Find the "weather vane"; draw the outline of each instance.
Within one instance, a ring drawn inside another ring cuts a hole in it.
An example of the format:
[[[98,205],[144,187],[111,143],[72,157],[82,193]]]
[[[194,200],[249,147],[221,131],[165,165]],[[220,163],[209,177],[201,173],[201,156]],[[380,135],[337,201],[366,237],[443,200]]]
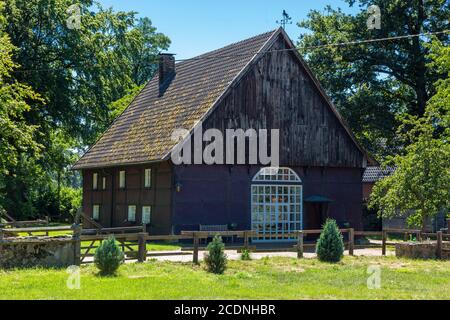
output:
[[[284,30],[287,24],[292,24],[292,19],[286,11],[287,10],[283,10],[282,16],[283,16],[282,20],[278,21],[277,19],[276,23],[281,25],[281,26]]]

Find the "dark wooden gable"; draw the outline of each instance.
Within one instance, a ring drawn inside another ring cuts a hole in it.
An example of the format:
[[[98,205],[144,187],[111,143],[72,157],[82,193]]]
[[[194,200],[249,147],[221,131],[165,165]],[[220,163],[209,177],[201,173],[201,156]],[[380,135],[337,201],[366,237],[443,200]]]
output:
[[[280,164],[291,166],[361,167],[365,166],[365,156],[362,150],[357,144],[337,112],[327,99],[305,66],[292,50],[271,52],[273,50],[292,48],[291,44],[283,32],[280,32],[274,42],[254,63],[210,114],[203,123],[203,129],[216,128],[221,130],[241,128],[245,130],[250,128],[259,129],[280,129]]]

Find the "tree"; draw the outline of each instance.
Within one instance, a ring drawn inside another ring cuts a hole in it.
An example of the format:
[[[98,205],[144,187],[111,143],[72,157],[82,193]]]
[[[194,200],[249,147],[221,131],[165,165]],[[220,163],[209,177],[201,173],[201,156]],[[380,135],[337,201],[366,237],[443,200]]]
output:
[[[374,154],[382,157],[388,154],[395,154],[400,144],[395,133],[399,123],[396,116],[402,114],[423,115],[427,101],[434,92],[434,83],[440,78],[436,70],[425,67],[430,60],[428,55],[429,49],[427,45],[430,37],[415,37],[413,38],[344,46],[322,47],[315,49],[305,49],[301,50],[316,75],[363,145]],[[373,39],[449,30],[450,3],[445,0],[395,0],[345,0],[351,6],[359,6],[360,12],[354,15],[345,13],[339,9],[332,9],[329,5],[323,12],[315,10],[310,12],[307,19],[298,23],[299,27],[308,29],[310,32],[301,35],[298,43],[299,47],[310,47],[324,44]],[[372,5],[377,5],[381,10],[381,29],[368,30],[366,22],[369,16],[367,8]],[[445,44],[449,43],[449,34],[442,34],[437,37]]]
[[[0,155],[0,208],[5,207],[7,194],[4,188],[7,178],[12,177],[13,173],[9,171],[10,165],[19,166],[23,161],[22,153],[28,154],[29,161],[38,156],[41,147],[35,140],[37,127],[28,125],[26,120],[26,116],[31,110],[30,101],[42,101],[39,95],[28,86],[18,82],[11,77],[11,73],[19,67],[12,59],[13,54],[18,49],[11,42],[9,36],[4,32],[6,21],[3,12],[3,5],[0,1]]]
[[[142,89],[143,89],[144,85],[135,85],[134,87],[129,90],[128,91],[124,96],[116,101],[112,102],[109,106],[110,113],[109,111],[109,113],[111,121],[115,120],[128,106]]]
[[[220,236],[216,235],[213,239],[208,245],[207,248],[208,252],[205,255],[205,262],[207,266],[208,271],[212,273],[219,274],[223,274],[226,268],[227,264],[227,257],[224,251],[224,245]]]
[[[405,116],[397,133],[407,145],[403,153],[387,159],[384,165],[391,165],[396,167],[395,173],[376,183],[373,189],[369,205],[378,209],[381,217],[391,217],[399,215],[408,215],[408,225],[425,228],[427,218],[435,217],[439,211],[450,207],[450,146],[449,142],[450,136],[450,83],[449,79],[450,73],[450,49],[436,39],[430,46],[431,51],[430,56],[433,60],[428,66],[437,72],[445,74],[445,78],[436,82],[436,93],[430,100],[423,117],[413,116]]]
[[[339,262],[342,258],[344,251],[344,247],[343,238],[341,233],[335,220],[331,219],[327,219],[324,226],[323,225],[323,230],[320,236],[316,246],[316,252],[319,260],[327,262]]]
[[[5,31],[16,49],[11,56],[18,64],[16,69],[10,72],[15,81],[35,90],[44,98],[40,100],[26,98],[30,110],[22,114],[22,123],[28,128],[34,128],[34,135],[30,140],[41,146],[38,157],[34,157],[31,149],[21,149],[18,154],[20,159],[6,159],[4,163],[8,175],[0,176],[0,189],[6,193],[4,204],[7,211],[19,219],[21,215],[32,215],[39,212],[54,212],[55,204],[58,211],[60,191],[80,179],[69,170],[75,158],[88,146],[94,143],[111,122],[110,105],[150,79],[156,69],[154,62],[157,53],[167,48],[171,41],[157,30],[147,18],[138,19],[135,12],[116,12],[111,9],[105,9],[91,0],[77,0],[81,14],[81,24],[75,28],[66,22],[71,15],[66,11],[74,2],[70,0],[4,0]],[[21,92],[31,94],[31,90],[26,89]]]
[[[117,270],[124,260],[124,254],[119,247],[113,234],[106,239],[102,241],[100,245],[97,249],[94,256],[94,262],[96,266],[99,270],[101,275],[114,275]]]

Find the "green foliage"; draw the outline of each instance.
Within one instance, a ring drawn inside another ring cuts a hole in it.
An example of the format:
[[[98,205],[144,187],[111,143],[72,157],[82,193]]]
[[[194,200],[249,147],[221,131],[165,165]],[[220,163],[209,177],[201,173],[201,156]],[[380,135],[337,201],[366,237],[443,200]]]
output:
[[[0,206],[17,219],[42,215],[46,212],[54,212],[55,217],[64,217],[73,210],[68,208],[68,203],[76,203],[64,198],[64,188],[79,187],[80,176],[69,168],[88,145],[92,144],[110,123],[117,109],[123,109],[128,100],[124,98],[123,105],[110,108],[113,103],[126,95],[130,95],[152,77],[157,67],[155,60],[157,53],[169,47],[170,41],[165,35],[159,33],[148,18],[137,18],[136,12],[119,12],[103,8],[92,0],[81,0],[77,2],[81,9],[81,24],[79,29],[70,29],[67,25],[67,8],[75,3],[71,0],[42,0],[38,1],[16,0],[4,0],[0,9],[0,154]]]
[[[450,83],[448,79],[450,72],[450,50],[441,43],[436,40],[431,46],[433,62],[429,65],[446,74],[447,79],[436,82],[437,93],[430,100],[423,117],[411,116],[406,116],[401,119],[402,123],[397,134],[404,142],[409,144],[402,154],[387,158],[384,164],[396,167],[395,172],[390,176],[380,181],[374,186],[369,205],[379,210],[379,214],[383,217],[392,217],[400,215],[408,215],[408,225],[419,227],[425,227],[426,218],[436,216],[439,211],[450,206],[450,173],[449,169],[450,157],[450,125],[449,121],[450,109]]]
[[[95,265],[100,271],[100,275],[113,275],[117,270],[124,259],[124,255],[123,253],[117,244],[114,236],[112,235],[107,239],[103,240],[99,247],[97,249],[95,253],[94,260]]]
[[[227,264],[227,257],[224,251],[224,245],[220,236],[216,235],[210,243],[208,244],[207,248],[208,252],[205,255],[204,259],[207,266],[208,271],[212,273],[219,274],[223,274],[226,268]]]
[[[440,78],[445,78],[436,70],[425,66],[430,60],[426,37],[369,43],[357,45],[324,47],[300,50],[307,60],[309,65],[358,138],[367,149],[375,155],[381,157],[395,153],[401,145],[396,136],[396,130],[399,124],[395,116],[402,114],[423,115],[427,101],[434,91],[433,84]],[[313,10],[308,14],[308,18],[298,23],[299,27],[310,31],[301,35],[298,43],[299,47],[308,47],[331,43],[336,43],[399,36],[424,32],[434,32],[448,29],[448,16],[450,16],[450,3],[445,0],[415,1],[405,0],[346,0],[349,6],[355,6],[361,10],[355,14],[347,14],[339,9],[334,9],[328,6],[323,10]],[[366,23],[368,18],[367,9],[371,4],[380,6],[382,20],[381,29],[368,30]],[[438,38],[448,46],[449,40],[448,35],[442,34]]]
[[[27,152],[33,155],[39,151],[41,146],[34,141],[37,127],[28,125],[26,117],[31,110],[29,102],[36,101],[41,101],[40,96],[33,91],[30,87],[17,81],[12,77],[12,73],[19,67],[12,59],[17,49],[11,42],[9,35],[5,33],[6,21],[3,15],[3,4],[0,2],[0,155],[0,186],[2,176],[10,174],[8,167],[19,163],[21,154]]]
[[[241,260],[247,261],[251,260],[251,255],[249,250],[247,249],[243,249],[241,252]]]
[[[320,261],[329,262],[333,263],[338,262],[342,259],[344,251],[344,244],[342,235],[335,220],[331,219],[328,219],[323,227],[323,231],[320,236],[316,246],[316,252],[318,257]]]
[[[144,85],[136,85],[127,91],[126,95],[125,95],[121,98],[119,100],[115,101],[109,105],[111,121],[115,120],[129,105],[141,90],[143,89]]]

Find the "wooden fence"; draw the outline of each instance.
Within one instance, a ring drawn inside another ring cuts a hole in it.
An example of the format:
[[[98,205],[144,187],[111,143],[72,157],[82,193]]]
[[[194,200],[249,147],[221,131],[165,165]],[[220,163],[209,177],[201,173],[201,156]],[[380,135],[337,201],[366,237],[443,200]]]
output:
[[[142,262],[149,256],[153,255],[147,251],[147,243],[158,241],[171,241],[192,240],[192,262],[199,263],[200,239],[206,239],[218,235],[225,237],[242,238],[242,243],[227,245],[225,249],[241,251],[245,249],[252,251],[258,250],[255,245],[250,245],[250,240],[259,236],[252,230],[236,231],[182,231],[180,235],[150,235],[141,227],[106,228],[96,229],[82,229],[80,225],[72,226],[50,227],[16,228],[0,229],[0,241],[4,236],[5,232],[34,234],[32,233],[41,232],[72,231],[77,244],[75,251],[76,260],[79,264],[88,262],[86,258],[94,256],[94,249],[98,248],[101,241],[113,234],[121,247],[126,259]],[[345,246],[351,256],[356,248],[367,247],[381,247],[382,255],[386,255],[386,247],[396,243],[387,241],[389,234],[415,235],[419,241],[425,238],[436,238],[437,244],[437,256],[441,258],[443,248],[442,243],[444,238],[450,239],[450,234],[444,234],[440,231],[436,233],[424,233],[419,230],[403,229],[386,229],[382,231],[356,231],[352,228],[340,229],[341,233],[346,236]],[[319,229],[315,230],[302,230],[283,235],[291,239],[295,239],[296,245],[280,248],[279,251],[296,251],[298,259],[303,257],[305,248],[316,247],[316,243],[305,243],[305,236],[313,234],[319,234],[324,230]],[[381,242],[377,244],[371,244],[355,245],[355,237],[376,236],[381,237]],[[172,254],[189,254],[191,253],[177,251]]]

